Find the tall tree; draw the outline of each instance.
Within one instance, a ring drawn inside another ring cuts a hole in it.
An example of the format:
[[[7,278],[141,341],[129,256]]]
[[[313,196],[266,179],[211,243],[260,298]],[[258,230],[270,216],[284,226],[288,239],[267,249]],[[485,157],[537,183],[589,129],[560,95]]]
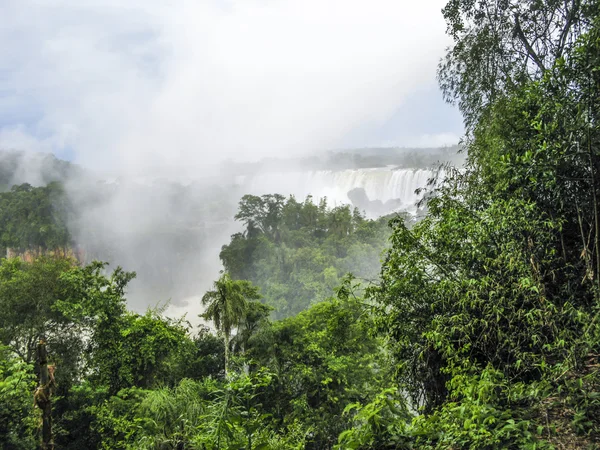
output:
[[[207,291],[202,298],[202,304],[208,307],[200,317],[212,321],[217,329],[223,336],[225,347],[225,374],[228,375],[229,347],[232,331],[237,328],[247,312],[249,300],[258,300],[260,296],[258,291],[258,287],[252,285],[251,282],[244,280],[232,280],[228,273],[223,273],[219,279],[215,281],[213,290]]]
[[[48,358],[46,346],[46,342],[44,337],[40,337],[39,343],[37,348],[39,369],[40,369],[40,385],[36,391],[34,397],[36,404],[42,411],[42,433],[41,448],[44,450],[50,450],[54,448],[52,429],[52,408],[51,399],[54,388],[54,381],[53,366],[48,366]]]
[[[567,54],[581,34],[589,28],[589,18],[598,6],[597,0],[450,0],[443,11],[448,27],[448,33],[454,41],[439,69],[440,85],[447,100],[458,103],[468,128],[473,128],[482,112],[500,96],[527,82],[540,79],[544,73]]]
[[[246,224],[248,234],[252,236],[256,229],[273,238],[278,239],[279,227],[281,220],[282,210],[285,203],[285,197],[279,194],[269,194],[261,197],[252,195],[245,195],[241,200],[239,206],[239,211],[234,218],[241,221]]]

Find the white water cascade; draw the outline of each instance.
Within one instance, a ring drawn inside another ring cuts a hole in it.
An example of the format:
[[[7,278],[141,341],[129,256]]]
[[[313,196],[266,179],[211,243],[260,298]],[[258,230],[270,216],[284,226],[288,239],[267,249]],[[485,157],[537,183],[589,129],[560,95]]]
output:
[[[307,195],[311,195],[317,200],[326,196],[329,204],[333,206],[352,203],[348,196],[348,192],[358,188],[363,189],[370,202],[376,201],[386,204],[391,205],[388,212],[392,210],[414,210],[416,202],[421,198],[415,191],[426,186],[428,180],[434,176],[436,172],[428,169],[403,169],[392,167],[353,169],[334,171],[329,170],[313,171],[268,172],[255,175],[238,177],[237,182],[245,192],[255,195],[278,193],[285,195],[293,195],[299,200],[303,200]]]

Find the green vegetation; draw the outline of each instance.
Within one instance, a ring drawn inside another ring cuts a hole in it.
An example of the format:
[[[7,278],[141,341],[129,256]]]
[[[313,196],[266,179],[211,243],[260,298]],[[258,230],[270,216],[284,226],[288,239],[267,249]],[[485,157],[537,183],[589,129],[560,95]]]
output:
[[[382,270],[380,283],[367,293],[376,306],[378,329],[385,335],[396,364],[399,386],[422,411],[421,415],[407,419],[403,410],[396,414],[380,402],[360,407],[359,424],[345,437],[347,445],[377,442],[386,434],[385,442],[408,442],[418,448],[597,448],[600,441],[600,375],[598,371],[600,287],[600,230],[598,202],[600,71],[600,26],[597,2],[507,2],[506,9],[488,2],[450,2],[445,11],[456,45],[441,68],[442,85],[448,95],[456,97],[470,127],[467,171],[452,175],[428,203],[428,216],[410,230],[396,220],[391,247]],[[498,65],[473,65],[483,53]],[[373,429],[373,418],[384,421],[385,428]],[[502,33],[513,33],[509,46]]]
[[[264,302],[275,309],[274,317],[279,318],[289,317],[330,296],[345,274],[349,273],[366,280],[374,280],[379,270],[381,255],[389,236],[389,228],[385,218],[374,221],[365,219],[357,209],[352,210],[348,205],[328,209],[325,198],[317,206],[309,196],[304,202],[299,202],[293,197],[286,199],[278,194],[259,196],[246,195],[241,199],[236,219],[245,223],[245,232],[233,235],[230,244],[223,247],[220,256],[224,266],[234,279],[249,280],[260,287]]]
[[[185,322],[168,319],[155,310],[140,316],[125,309],[124,288],[134,275],[118,268],[110,275],[104,275],[105,264],[97,263],[81,267],[62,259],[40,258],[29,264],[17,259],[1,260],[0,323],[3,353],[0,416],[6,439],[17,442],[16,448],[35,448],[37,411],[31,405],[34,353],[37,335],[45,335],[56,372],[57,390],[54,401],[55,444],[61,448],[257,448],[323,448],[331,446],[347,425],[342,413],[346,403],[370,401],[389,374],[379,340],[367,334],[374,324],[359,300],[352,297],[351,281],[347,279],[337,298],[333,298],[284,321],[272,323],[267,319],[269,308],[253,301],[257,290],[248,282],[233,281],[225,274],[205,298],[211,302],[206,315],[218,320],[221,340],[204,329],[194,338]],[[238,330],[233,339],[226,334]],[[225,362],[226,348],[231,361]],[[237,302],[235,309],[225,305]]]
[[[0,193],[0,251],[5,254],[7,248],[20,252],[27,250],[34,251],[54,250],[71,246],[71,240],[67,225],[69,210],[69,205],[62,186],[58,182],[54,182],[45,187],[33,187],[28,184],[14,185],[9,192]]]
[[[166,318],[159,309],[140,315],[126,309],[125,292],[134,275],[118,268],[110,274],[102,262],[82,266],[65,259],[41,257],[28,264],[19,259],[0,260],[0,444],[5,448],[36,448],[39,412],[33,409],[31,397],[36,377],[34,352],[37,336],[46,335],[50,356],[56,364],[56,393],[53,399],[54,439],[58,448],[151,449],[575,449],[600,448],[600,15],[600,4],[594,1],[552,2],[548,1],[502,2],[452,0],[444,10],[455,45],[439,68],[444,94],[458,102],[468,124],[466,168],[453,172],[428,195],[427,214],[415,224],[400,217],[372,222],[346,207],[334,208],[275,195],[243,197],[236,217],[246,228],[221,250],[226,271],[202,299],[207,308],[203,315],[217,330],[202,328],[195,334],[185,321]],[[380,265],[376,263],[386,241],[388,248]],[[368,285],[345,272],[373,280]]]
[[[35,377],[33,373],[33,367],[14,355],[9,348],[2,346],[0,350],[0,405],[0,448],[35,448],[35,420],[33,414],[33,406],[32,393],[35,388]]]
[[[228,274],[224,274],[214,284],[214,290],[209,291],[202,297],[202,303],[206,308],[205,312],[201,315],[204,319],[212,321],[219,332],[224,336],[224,355],[225,375],[228,371],[231,334],[234,328],[239,328],[243,319],[258,322],[268,314],[269,309],[263,305],[257,304],[252,307],[249,301],[260,299],[258,289],[246,280],[236,281],[232,280]],[[247,326],[244,330],[251,331],[253,327]],[[248,314],[253,310],[255,314]]]

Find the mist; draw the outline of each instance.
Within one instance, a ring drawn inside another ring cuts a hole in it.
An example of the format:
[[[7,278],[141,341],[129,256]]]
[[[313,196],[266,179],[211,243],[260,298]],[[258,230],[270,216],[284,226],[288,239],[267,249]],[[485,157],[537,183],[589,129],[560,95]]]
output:
[[[376,146],[389,142],[390,137],[377,134],[416,92],[434,89],[436,66],[448,42],[440,10],[446,2],[439,0],[407,3],[389,0],[329,2],[284,0],[182,1],[169,5],[155,0],[126,2],[58,0],[54,1],[6,0],[0,6],[0,49],[0,148],[52,153],[85,167],[87,172],[71,177],[66,187],[80,214],[71,222],[76,240],[89,243],[87,257],[98,257],[140,273],[130,292],[132,307],[139,309],[170,299],[177,306],[208,288],[220,269],[218,250],[240,226],[231,220],[243,191],[229,164],[250,164],[265,158],[296,158],[346,146],[359,133],[363,142]],[[425,131],[404,130],[393,138],[407,146],[449,145],[457,143],[460,130],[442,123]],[[286,195],[294,192],[282,176],[276,191]],[[32,175],[33,184],[44,181]]]
[[[121,265],[127,270],[135,270],[138,275],[129,286],[128,301],[131,308],[142,312],[148,306],[166,305],[168,301],[175,306],[186,306],[189,297],[194,297],[204,292],[218,275],[220,267],[219,256],[220,246],[227,242],[236,227],[232,219],[235,212],[235,201],[220,187],[197,183],[186,185],[178,184],[159,179],[149,182],[121,179],[91,184],[76,178],[70,180],[67,186],[77,214],[68,226],[73,232],[75,241],[83,243],[86,261],[98,259]]]
[[[86,166],[139,174],[197,175],[224,158],[254,160],[267,156],[295,154],[326,148],[337,148],[354,129],[384,122],[413,90],[434,84],[437,63],[448,42],[440,10],[445,2],[433,0],[408,4],[389,0],[332,2],[280,0],[178,2],[172,6],[156,1],[131,1],[126,8],[121,2],[64,0],[48,2],[9,0],[0,5],[0,13],[5,19],[0,26],[0,70],[4,92],[0,105],[3,125],[0,138],[3,148],[20,147],[71,154],[73,160]],[[436,136],[405,136],[407,145],[424,138],[434,141]],[[452,130],[438,130],[441,136]]]

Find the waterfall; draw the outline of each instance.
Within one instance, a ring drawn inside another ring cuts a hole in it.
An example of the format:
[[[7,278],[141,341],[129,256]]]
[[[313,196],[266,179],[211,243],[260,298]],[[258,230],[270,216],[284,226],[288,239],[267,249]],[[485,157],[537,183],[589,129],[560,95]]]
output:
[[[388,210],[413,210],[415,204],[421,196],[415,194],[415,190],[425,187],[429,179],[435,175],[435,171],[427,169],[403,169],[390,167],[353,169],[335,171],[329,170],[309,171],[270,172],[249,176],[241,176],[236,180],[246,194],[260,195],[272,193],[279,193],[285,195],[293,195],[299,200],[303,200],[307,195],[311,195],[316,199],[327,197],[329,205],[335,206],[352,203],[348,196],[348,192],[357,189],[363,189],[369,201],[393,204]]]

